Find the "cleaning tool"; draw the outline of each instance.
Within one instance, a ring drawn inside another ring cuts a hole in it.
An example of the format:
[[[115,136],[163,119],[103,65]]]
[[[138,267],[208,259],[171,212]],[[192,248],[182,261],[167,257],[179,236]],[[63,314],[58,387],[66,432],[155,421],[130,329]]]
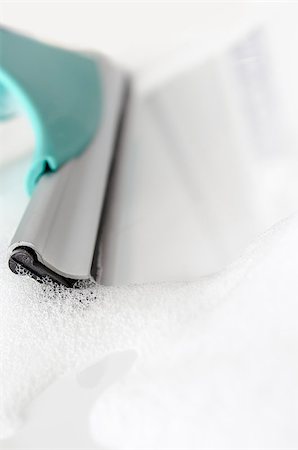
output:
[[[36,147],[26,185],[31,199],[9,248],[9,266],[16,274],[29,273],[37,279],[51,278],[68,286],[81,285],[78,280],[95,280],[106,286],[191,280],[218,272],[237,259],[253,239],[276,222],[295,211],[298,199],[297,180],[297,152],[291,150],[262,29],[254,28],[239,34],[230,33],[211,47],[195,40],[141,66],[135,61],[131,64],[118,54],[116,64],[106,57],[89,52],[76,52],[44,44],[5,29],[1,29],[0,62],[0,118],[9,118],[21,108],[30,118],[36,137]]]

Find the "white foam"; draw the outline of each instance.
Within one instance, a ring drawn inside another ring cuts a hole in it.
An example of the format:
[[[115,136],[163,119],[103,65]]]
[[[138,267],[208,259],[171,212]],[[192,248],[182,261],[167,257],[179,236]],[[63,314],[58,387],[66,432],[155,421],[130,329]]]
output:
[[[183,321],[168,319],[176,327],[176,335],[164,340],[165,345],[156,353],[151,352],[151,358],[143,355],[138,360],[131,376],[125,378],[112,389],[106,390],[98,400],[92,416],[92,428],[96,442],[120,449],[194,449],[203,448],[222,449],[297,448],[298,442],[298,367],[297,363],[298,337],[297,317],[298,309],[298,279],[297,274],[298,222],[296,218],[279,226],[260,240],[257,246],[236,265],[200,289],[200,284],[193,285],[188,293],[186,286],[181,287],[180,293],[184,292],[175,302],[177,317],[182,313]],[[206,302],[210,308],[201,308]]]
[[[0,436],[3,438],[13,434],[19,426],[21,414],[35,397],[62,374],[79,371],[114,351],[134,349],[139,356],[126,378],[99,396],[92,418],[92,433],[96,442],[123,449],[186,448],[248,446],[269,446],[280,442],[298,444],[297,418],[298,398],[297,386],[298,368],[296,363],[298,344],[297,314],[298,310],[297,294],[298,290],[297,267],[298,222],[295,217],[263,237],[239,262],[222,273],[193,283],[184,283],[110,288],[95,286],[82,290],[69,290],[51,285],[41,285],[30,279],[16,276],[7,270],[6,253],[7,239],[1,243],[0,286],[0,350],[1,360],[0,383]]]

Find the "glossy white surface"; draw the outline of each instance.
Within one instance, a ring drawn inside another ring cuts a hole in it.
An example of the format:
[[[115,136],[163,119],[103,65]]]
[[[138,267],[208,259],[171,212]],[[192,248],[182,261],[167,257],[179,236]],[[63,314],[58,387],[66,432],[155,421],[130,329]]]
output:
[[[44,317],[44,307],[30,286],[18,285],[10,278],[5,265],[1,266],[1,306],[5,304],[7,315],[0,314],[0,342],[8,364],[0,366],[0,393],[6,393],[6,404],[1,400],[2,412],[7,407],[14,414],[22,402],[25,425],[13,437],[0,443],[2,449],[47,448],[90,448],[139,450],[147,445],[150,450],[169,447],[186,448],[294,448],[298,446],[297,415],[297,220],[282,229],[259,247],[255,258],[250,255],[235,268],[219,278],[203,280],[192,288],[184,285],[163,290],[149,287],[137,292],[127,288],[114,295],[110,312],[103,314],[100,308],[91,328],[88,319],[82,328],[75,326],[67,328],[73,338],[67,341],[65,323],[45,320],[44,333],[36,318]],[[51,40],[85,48],[90,46],[123,56],[125,60],[136,61],[136,52],[145,59],[149,52],[152,56],[163,40],[174,41],[199,29],[228,28],[255,7],[267,15],[273,13],[279,18],[271,29],[274,40],[274,55],[279,63],[276,67],[287,102],[287,123],[296,126],[298,102],[297,89],[297,5],[267,4],[257,6],[245,3],[216,5],[170,4],[139,6],[134,3],[114,4],[59,3],[11,2],[1,6],[1,22]],[[2,166],[0,176],[0,212],[1,252],[5,250],[27,202],[22,183],[28,163],[25,159],[17,164]],[[274,188],[276,178],[288,187],[290,207],[296,200],[296,191],[282,168],[278,166],[266,178],[265,192]],[[84,360],[88,348],[93,358],[89,372],[77,381],[75,373],[81,370],[78,366],[76,338],[87,341],[81,355]],[[7,142],[25,152],[17,134],[10,134]],[[56,360],[69,363],[70,376],[59,378],[64,372]],[[297,148],[294,132],[288,148]],[[132,181],[150,183],[151,178]],[[257,179],[264,179],[263,167]],[[107,324],[114,323],[114,335]],[[48,381],[53,383],[42,393]],[[106,351],[110,360],[102,359]],[[265,202],[261,196],[260,211]],[[35,315],[30,319],[30,307]],[[8,389],[12,396],[9,402]]]

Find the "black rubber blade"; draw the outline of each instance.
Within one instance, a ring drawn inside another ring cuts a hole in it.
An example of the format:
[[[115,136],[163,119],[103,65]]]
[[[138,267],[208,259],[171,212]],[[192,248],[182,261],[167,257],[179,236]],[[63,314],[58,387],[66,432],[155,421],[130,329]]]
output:
[[[14,249],[11,254],[8,263],[10,270],[16,274],[21,274],[19,267],[21,267],[26,270],[24,271],[29,273],[32,278],[38,281],[41,281],[46,278],[49,278],[56,283],[61,284],[67,287],[72,287],[78,280],[67,278],[53,271],[47,267],[39,261],[35,252],[32,248],[23,246],[21,246]]]

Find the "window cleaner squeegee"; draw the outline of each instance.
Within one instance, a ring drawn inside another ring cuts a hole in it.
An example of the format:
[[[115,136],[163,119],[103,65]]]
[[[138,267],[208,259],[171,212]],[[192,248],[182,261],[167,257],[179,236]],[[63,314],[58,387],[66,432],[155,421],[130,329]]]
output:
[[[17,274],[21,266],[36,279],[47,277],[67,286],[73,286],[77,280],[96,279],[98,275],[99,242],[101,225],[109,178],[127,96],[127,82],[124,74],[102,56],[66,50],[40,42],[0,27],[0,119],[7,119],[21,107],[29,117],[35,133],[35,152],[27,180],[27,188],[31,199],[9,247],[9,268]]]
[[[27,184],[31,199],[9,247],[9,267],[16,273],[30,272],[37,279],[50,278],[67,286],[74,286],[77,280],[96,280],[105,285],[121,285],[170,281],[192,280],[220,271],[240,256],[247,245],[267,228],[296,209],[296,152],[287,149],[287,141],[262,31],[254,29],[218,40],[218,47],[210,49],[195,41],[134,70],[119,60],[120,67],[101,55],[71,51],[41,43],[0,27],[0,119],[8,118],[20,107],[28,114],[35,134],[36,146]]]

